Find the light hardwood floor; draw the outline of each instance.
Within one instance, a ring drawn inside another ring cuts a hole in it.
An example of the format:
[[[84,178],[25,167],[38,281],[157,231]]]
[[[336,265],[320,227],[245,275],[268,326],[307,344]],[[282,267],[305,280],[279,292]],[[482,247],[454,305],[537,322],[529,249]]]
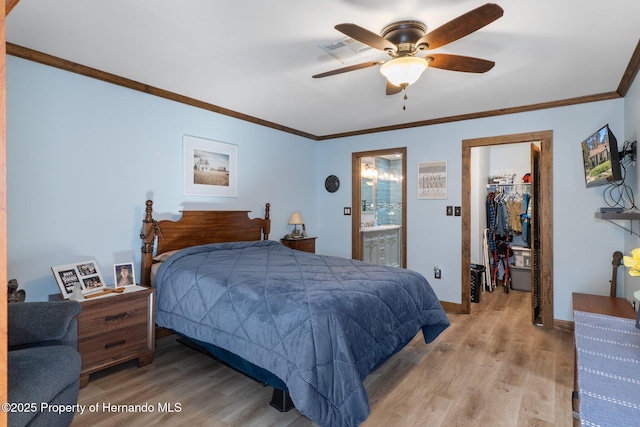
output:
[[[571,332],[545,329],[530,324],[530,293],[514,291],[506,294],[499,290],[483,294],[481,303],[473,305],[471,315],[450,314],[451,326],[431,344],[425,345],[420,333],[409,345],[365,380],[372,413],[362,425],[366,427],[391,426],[571,426],[571,393],[573,381],[573,337]],[[156,357],[151,365],[140,368],[133,362],[92,375],[89,385],[80,391],[79,403],[87,406],[85,415],[76,414],[72,426],[147,426],[160,424],[166,426],[312,426],[316,425],[295,410],[282,414],[268,405],[272,390],[257,383],[205,356],[176,343],[173,336],[157,340]],[[109,412],[104,405],[142,405],[146,403],[154,412],[129,413],[119,409]],[[159,405],[169,404],[176,412],[160,411]],[[89,405],[97,405],[97,412],[89,413]]]

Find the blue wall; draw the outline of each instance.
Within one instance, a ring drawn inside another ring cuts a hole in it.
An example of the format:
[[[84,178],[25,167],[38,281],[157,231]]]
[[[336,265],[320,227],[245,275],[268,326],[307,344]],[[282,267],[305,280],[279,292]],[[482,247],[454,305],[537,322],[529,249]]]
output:
[[[251,216],[263,216],[265,202],[271,202],[272,240],[289,232],[288,219],[293,211],[300,211],[310,234],[316,234],[317,196],[315,155],[319,146],[310,140],[109,84],[24,60],[7,56],[8,278],[16,278],[27,293],[27,300],[44,300],[50,294],[59,292],[49,267],[95,258],[106,281],[113,284],[112,264],[134,260],[139,275],[140,245],[139,233],[146,199],[153,199],[158,218],[178,218],[180,210],[194,208],[252,210]],[[238,198],[187,196],[182,195],[182,135],[190,135],[237,145],[239,165]]]
[[[9,277],[18,279],[30,300],[40,300],[58,291],[49,267],[95,257],[108,283],[113,280],[112,263],[133,260],[139,267],[140,225],[145,199],[153,198],[158,218],[176,218],[181,210],[206,206],[213,209],[250,209],[257,216],[262,215],[265,201],[272,204],[272,240],[290,231],[287,220],[292,211],[301,211],[309,234],[317,237],[318,253],[351,257],[351,217],[343,215],[343,207],[351,206],[351,152],[407,146],[407,241],[408,267],[425,274],[442,300],[460,303],[461,218],[445,216],[445,205],[461,205],[461,140],[466,139],[547,130],[554,131],[554,255],[555,319],[571,320],[571,292],[608,293],[611,253],[625,245],[625,232],[593,217],[602,202],[602,188],[584,188],[578,143],[607,122],[621,142],[627,138],[629,120],[637,120],[638,90],[632,91],[632,99],[610,101],[317,142],[8,56],[7,67],[8,259]],[[188,197],[182,195],[182,138],[184,134],[239,145],[239,194],[237,198]],[[417,163],[440,160],[448,161],[448,200],[417,200]],[[335,194],[324,191],[324,179],[331,174],[339,176],[342,185]],[[430,280],[434,264],[443,269],[442,280]],[[627,104],[632,106],[634,117],[624,117]],[[588,260],[581,250],[589,247]]]
[[[640,134],[640,78],[636,78],[633,84],[625,97],[625,139],[629,141],[637,141]],[[635,234],[629,233],[625,233],[625,247],[624,254],[628,255],[631,250],[640,246],[640,239],[637,234],[640,233],[640,226],[639,221],[633,221],[632,225],[627,222],[624,226],[632,226]],[[628,300],[633,301],[633,293],[640,289],[640,277],[630,277],[625,271],[623,275],[624,289],[624,295]],[[636,183],[633,187],[636,191],[636,204],[640,206],[640,195],[637,190],[640,188],[640,177],[636,168],[628,171],[629,176],[628,181]],[[637,311],[639,301],[635,300]],[[622,142],[618,136],[619,145]],[[621,266],[621,270],[625,270]]]
[[[553,130],[554,286],[554,318],[564,320],[572,320],[571,297],[572,291],[608,295],[611,272],[611,254],[623,247],[625,232],[604,221],[596,220],[593,214],[603,205],[602,194],[605,187],[585,188],[580,148],[580,142],[607,122],[622,144],[625,138],[624,99],[619,99],[546,110],[351,137],[320,142],[318,172],[320,177],[333,173],[340,177],[351,177],[351,153],[403,146],[407,146],[407,267],[421,273],[427,277],[441,300],[457,303],[461,302],[461,218],[446,216],[446,205],[461,206],[461,140],[548,130]],[[343,193],[342,189],[333,195],[320,191],[318,204],[319,238],[317,246],[320,252],[347,257],[351,257],[350,222],[339,218],[343,206],[349,206],[351,193],[347,187]],[[417,164],[422,161],[448,161],[448,200],[422,200],[417,198]],[[442,268],[442,280],[432,279],[434,265]]]

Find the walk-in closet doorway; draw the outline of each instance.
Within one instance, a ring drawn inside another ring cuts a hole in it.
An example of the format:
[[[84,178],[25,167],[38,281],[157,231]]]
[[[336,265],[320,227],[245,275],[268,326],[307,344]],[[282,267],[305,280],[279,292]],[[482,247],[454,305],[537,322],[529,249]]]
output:
[[[506,144],[516,144],[529,143],[531,147],[531,171],[532,179],[531,192],[533,212],[532,211],[531,250],[532,261],[531,276],[531,315],[532,323],[542,324],[545,328],[553,328],[553,214],[552,204],[553,200],[552,171],[552,131],[539,132],[483,138],[462,141],[462,251],[461,258],[462,272],[461,313],[469,313],[471,306],[471,275],[472,233],[473,211],[478,208],[472,204],[472,194],[476,184],[474,180],[477,166],[472,163],[472,148],[477,147],[496,147]],[[503,292],[498,287],[494,292]]]

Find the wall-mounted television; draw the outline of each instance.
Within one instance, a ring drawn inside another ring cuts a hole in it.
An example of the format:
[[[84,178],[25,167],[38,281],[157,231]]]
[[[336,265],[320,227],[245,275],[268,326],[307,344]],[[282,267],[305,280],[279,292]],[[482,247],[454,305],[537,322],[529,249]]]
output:
[[[622,180],[620,160],[620,155],[618,149],[617,141],[607,124],[581,143],[586,187],[590,187],[609,184],[610,182]]]

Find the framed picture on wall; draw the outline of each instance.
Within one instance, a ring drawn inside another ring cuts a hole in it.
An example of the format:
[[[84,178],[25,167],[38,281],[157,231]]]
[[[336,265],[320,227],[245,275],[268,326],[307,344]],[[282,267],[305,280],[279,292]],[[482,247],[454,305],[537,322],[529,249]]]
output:
[[[99,270],[97,262],[93,260],[51,267],[52,271],[62,295],[63,299],[67,299],[73,294],[75,286],[79,285],[82,294],[88,294],[102,290],[107,287]]]
[[[447,161],[436,161],[432,162],[424,162],[418,163],[418,199],[447,199]]]
[[[189,195],[237,197],[238,163],[238,146],[216,141],[185,135],[183,139],[183,194]]]

